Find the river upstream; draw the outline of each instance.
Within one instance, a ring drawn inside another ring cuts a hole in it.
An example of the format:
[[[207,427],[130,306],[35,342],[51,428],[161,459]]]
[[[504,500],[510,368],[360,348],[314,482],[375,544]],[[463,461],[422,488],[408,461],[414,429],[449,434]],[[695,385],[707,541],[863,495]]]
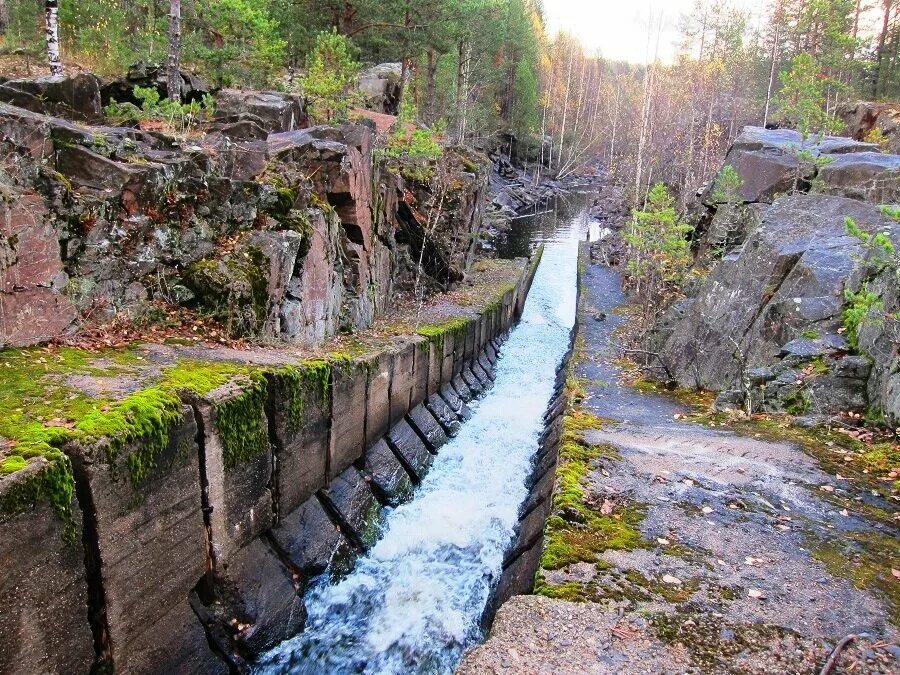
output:
[[[480,621],[514,532],[519,508],[528,495],[525,483],[543,426],[542,417],[552,395],[556,371],[569,347],[570,333],[576,316],[577,244],[588,228],[583,199],[574,198],[569,204],[561,201],[550,212],[517,221],[513,238],[500,242],[499,253],[506,257],[528,254],[535,243],[544,243],[545,249],[520,321],[501,348],[494,386],[483,398],[472,403],[473,416],[441,451],[411,500],[387,513],[381,538],[344,579],[331,584],[326,576],[309,590],[306,600],[309,614],[305,632],[279,645],[259,661],[256,673],[366,674],[452,673],[465,649],[481,639]]]

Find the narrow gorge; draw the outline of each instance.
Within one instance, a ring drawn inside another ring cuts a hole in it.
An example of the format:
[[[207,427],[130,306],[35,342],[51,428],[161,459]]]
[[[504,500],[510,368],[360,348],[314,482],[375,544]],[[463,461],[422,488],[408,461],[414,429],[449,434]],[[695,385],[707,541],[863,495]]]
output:
[[[900,672],[900,97],[900,4],[890,0],[634,0],[291,0],[0,0],[0,675],[603,675],[607,674],[886,675]]]

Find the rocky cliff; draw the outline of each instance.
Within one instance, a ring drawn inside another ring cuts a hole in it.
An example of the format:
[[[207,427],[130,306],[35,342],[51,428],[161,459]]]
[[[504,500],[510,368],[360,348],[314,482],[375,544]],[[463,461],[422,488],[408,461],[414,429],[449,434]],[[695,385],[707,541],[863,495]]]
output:
[[[795,131],[746,128],[730,150],[723,170],[700,199],[700,249],[717,261],[695,295],[673,305],[657,328],[654,340],[671,377],[681,385],[720,391],[719,404],[785,411],[820,419],[840,412],[869,410],[895,424],[900,420],[900,362],[897,331],[898,287],[896,250],[900,243],[900,229],[892,209],[880,207],[900,199],[900,156],[879,153],[874,145],[836,137],[803,139]],[[854,235],[848,227],[848,217],[861,229]]]
[[[85,315],[96,321],[122,313],[138,318],[154,303],[185,306],[214,315],[235,335],[312,344],[340,330],[362,329],[388,310],[396,293],[409,285],[424,246],[425,273],[437,289],[462,280],[472,262],[480,231],[487,170],[483,159],[462,149],[447,150],[445,207],[429,224],[436,190],[428,180],[404,178],[402,168],[381,160],[369,126],[309,127],[301,98],[278,93],[223,90],[217,93],[214,119],[202,119],[176,138],[144,122],[130,126],[104,126],[99,83],[92,75],[80,75],[67,80],[6,81],[0,97],[0,177],[0,346],[33,344],[68,333]]]

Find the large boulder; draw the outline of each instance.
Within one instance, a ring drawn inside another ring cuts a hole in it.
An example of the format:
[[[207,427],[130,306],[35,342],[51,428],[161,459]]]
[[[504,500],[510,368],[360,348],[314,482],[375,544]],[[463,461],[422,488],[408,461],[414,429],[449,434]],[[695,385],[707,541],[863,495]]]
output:
[[[215,106],[215,116],[217,120],[225,122],[252,121],[269,132],[288,132],[308,126],[308,120],[302,98],[296,95],[280,93],[233,89],[224,89],[217,92]]]
[[[0,84],[0,102],[8,103],[34,112],[86,122],[97,122],[102,118],[99,82],[94,75],[86,73],[62,76],[48,76],[30,79],[22,79],[8,80]]]
[[[367,108],[375,112],[396,115],[400,104],[402,67],[400,63],[383,63],[369,68],[361,72],[358,79],[358,88],[364,99]]]
[[[732,167],[742,182],[735,195],[723,195],[721,173],[715,179],[703,199],[705,203],[713,205],[729,198],[749,203],[758,202],[770,203],[777,195],[808,189],[816,173],[815,158],[836,155],[855,153],[870,153],[878,150],[877,146],[845,138],[829,136],[808,136],[804,138],[799,132],[788,129],[771,130],[760,127],[747,126],[733,143],[724,161],[724,165]]]

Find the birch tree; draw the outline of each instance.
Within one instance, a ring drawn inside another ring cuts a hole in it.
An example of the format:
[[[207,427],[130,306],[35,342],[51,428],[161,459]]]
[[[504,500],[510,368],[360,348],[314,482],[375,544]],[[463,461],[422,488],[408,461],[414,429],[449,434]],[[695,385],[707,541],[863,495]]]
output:
[[[51,76],[61,76],[63,71],[60,55],[59,42],[59,22],[58,18],[59,10],[57,0],[45,0],[44,6],[46,38],[48,62]]]
[[[181,0],[170,0],[169,33],[167,72],[167,93],[170,100],[180,102],[181,93],[180,57],[181,51]]]

